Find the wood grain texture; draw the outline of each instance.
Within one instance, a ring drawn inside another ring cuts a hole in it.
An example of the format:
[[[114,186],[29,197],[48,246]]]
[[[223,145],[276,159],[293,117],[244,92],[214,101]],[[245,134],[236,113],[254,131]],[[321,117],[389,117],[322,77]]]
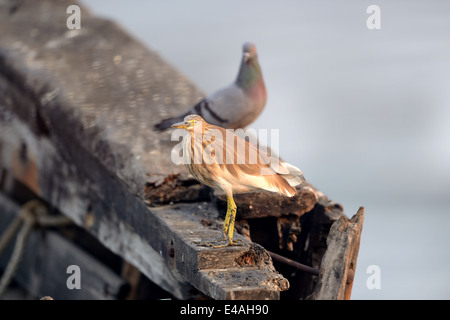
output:
[[[126,294],[128,287],[126,281],[92,256],[54,231],[35,228],[25,244],[25,250],[19,263],[15,278],[29,293],[35,297],[49,296],[59,300],[96,299],[94,300],[119,299]],[[2,234],[11,221],[18,216],[21,209],[19,205],[0,193],[0,234]],[[66,271],[71,264],[80,267],[80,289],[69,289],[65,283],[70,275]],[[14,238],[0,258],[0,265],[3,269],[8,262],[15,242]]]
[[[350,219],[343,217],[339,218],[332,226],[327,241],[327,250],[324,255],[321,264],[321,272],[319,280],[312,298],[315,300],[350,300],[358,253],[364,217],[364,209],[362,206],[355,215]]]

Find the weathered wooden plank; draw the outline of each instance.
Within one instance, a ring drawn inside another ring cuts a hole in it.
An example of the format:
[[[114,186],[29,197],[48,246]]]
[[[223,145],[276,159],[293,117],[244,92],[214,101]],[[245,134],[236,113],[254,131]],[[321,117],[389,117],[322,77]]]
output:
[[[73,219],[76,224],[85,228],[94,235],[108,248],[134,264],[148,277],[163,288],[179,298],[187,297],[189,285],[177,274],[167,267],[165,260],[160,254],[158,249],[154,249],[149,243],[159,242],[158,221],[151,213],[146,206],[127,190],[125,186],[107,172],[104,167],[87,154],[77,156],[84,159],[82,163],[92,172],[90,176],[81,168],[76,167],[61,157],[47,137],[36,136],[23,121],[17,119],[13,113],[0,105],[0,152],[1,166],[14,176],[18,180],[29,187],[36,186],[34,192]],[[24,178],[30,162],[37,174],[35,182]],[[17,155],[21,149],[26,149],[24,160],[20,160]],[[136,215],[126,215],[131,211]]]
[[[167,64],[156,54],[148,50],[109,21],[94,18],[82,7],[83,27],[80,31],[65,29],[66,9],[74,1],[25,1],[18,4],[2,1],[0,13],[1,53],[0,99],[3,103],[1,131],[5,139],[2,146],[2,163],[17,179],[72,218],[78,224],[86,227],[108,247],[140,268],[148,277],[179,298],[186,297],[189,286],[179,276],[172,273],[158,252],[151,247],[148,238],[140,238],[141,233],[158,234],[152,231],[157,224],[147,209],[134,195],[144,193],[144,184],[178,171],[162,154],[170,154],[170,142],[167,136],[160,135],[166,144],[160,144],[160,139],[150,129],[158,114],[158,109],[176,107],[195,101],[200,94],[186,79]],[[34,37],[28,37],[30,25],[34,25]],[[23,120],[17,119],[18,114]]]
[[[159,186],[170,175],[186,180],[184,167],[174,165],[170,158],[170,151],[174,144],[170,140],[170,132],[161,133],[152,131],[153,124],[158,122],[171,111],[178,111],[195,102],[203,95],[193,84],[156,54],[134,39],[113,22],[91,16],[88,10],[80,5],[84,24],[80,30],[70,30],[66,29],[67,7],[77,1],[26,1],[17,4],[9,1],[0,1],[0,35],[2,39],[0,46],[0,67],[4,81],[1,92],[6,107],[10,107],[38,134],[48,136],[64,157],[71,159],[74,152],[86,151],[113,174],[125,181],[130,189],[144,198],[146,184]],[[32,25],[33,37],[29,36]]]
[[[200,284],[205,286],[205,291],[210,292],[214,292],[215,296],[222,300],[278,300],[280,297],[280,290],[287,290],[289,286],[287,280],[281,277],[274,278],[271,272],[267,270],[262,272],[255,273],[253,268],[231,268],[226,270],[220,269],[203,270],[199,272],[199,276]],[[269,283],[266,279],[270,279]]]
[[[289,285],[288,281],[274,269],[270,256],[261,246],[250,242],[240,235],[235,235],[235,239],[241,240],[244,244],[240,246],[236,246],[213,249],[196,245],[195,243],[204,239],[209,239],[220,236],[222,231],[218,229],[213,230],[203,225],[202,221],[214,219],[218,215],[217,210],[211,203],[204,202],[195,205],[189,204],[180,204],[156,208],[152,211],[166,224],[167,228],[161,227],[167,236],[167,241],[161,242],[170,245],[161,250],[168,252],[173,247],[170,258],[175,269],[199,290],[216,299],[233,299],[244,296],[248,299],[259,299],[274,298],[279,299],[279,292],[288,289]]]
[[[25,245],[25,251],[17,269],[15,278],[28,292],[36,297],[50,296],[56,299],[119,299],[126,293],[127,283],[111,270],[93,257],[52,230],[35,229],[31,234]],[[0,234],[2,234],[11,221],[19,215],[20,207],[11,200],[0,193]],[[67,269],[71,264],[80,267],[80,289],[69,289],[65,283],[70,275],[66,273]],[[0,267],[6,268],[14,244],[14,238],[0,258]]]
[[[106,179],[95,181],[87,187],[86,182],[93,181],[71,171],[70,166],[61,159],[45,138],[36,139],[22,122],[11,117],[9,123],[3,123],[1,128],[5,129],[1,151],[4,157],[15,154],[15,146],[20,145],[19,141],[31,146],[27,152],[27,159],[36,163],[36,169],[39,173],[40,185],[49,188],[53,176],[65,180],[64,186],[59,186],[58,201],[53,202],[64,208],[82,202],[81,210],[76,206],[67,214],[78,220],[78,224],[83,226],[92,232],[111,249],[137,264],[145,274],[175,295],[183,296],[183,279],[187,279],[202,289],[208,288],[205,284],[199,285],[191,276],[193,271],[206,267],[208,261],[214,261],[217,267],[227,267],[226,259],[223,265],[217,262],[218,253],[214,250],[203,248],[193,248],[192,242],[203,237],[217,236],[222,232],[217,230],[215,234],[201,224],[201,220],[193,214],[193,210],[203,214],[204,218],[214,220],[218,214],[215,207],[205,203],[203,209],[197,204],[188,204],[155,208],[150,212],[144,204],[138,205],[126,197],[126,190],[121,194],[109,187],[117,181],[112,180],[108,187]],[[105,185],[105,190],[119,203],[111,208],[98,196],[95,187]],[[175,257],[187,257],[182,263],[176,263],[176,273],[171,267],[171,261],[168,257],[170,243],[174,245],[175,252],[182,251],[183,255],[175,254]],[[219,257],[237,258],[243,254],[244,247],[224,248]],[[139,220],[129,222],[134,228],[129,227],[123,223],[137,217],[126,217],[127,210],[121,206],[127,206],[128,211],[133,208],[141,215]],[[14,156],[7,161],[2,161],[8,170],[21,169]],[[271,297],[275,296],[270,289],[253,287],[252,290],[247,290],[247,297],[251,296],[249,292],[253,290],[257,297],[261,297],[257,290],[267,291]],[[48,168],[58,168],[57,173],[53,169],[48,175],[42,175]],[[214,297],[215,292],[205,291]],[[273,277],[280,277],[274,270]],[[97,167],[100,173],[103,168]],[[259,275],[257,269],[254,276]],[[3,114],[9,113],[5,109]],[[224,297],[233,297],[229,294]]]
[[[333,223],[327,241],[327,250],[324,255],[321,264],[321,272],[319,280],[312,298],[316,300],[336,300],[350,299],[359,248],[362,229],[364,218],[364,209],[362,206],[355,215],[350,219],[343,216]]]
[[[307,212],[311,211],[318,200],[317,192],[306,182],[297,187],[297,194],[293,197],[288,197],[268,192],[256,192],[236,194],[233,196],[238,208],[239,215],[239,219],[246,219],[261,218],[271,216],[276,217],[292,215],[300,216]],[[226,195],[218,195],[218,202],[219,208],[226,212]]]
[[[248,238],[262,245],[263,247],[272,252],[278,253],[285,257],[316,269],[320,268],[322,258],[327,249],[327,239],[331,225],[341,217],[345,216],[340,205],[330,200],[322,193],[318,192],[318,201],[313,210],[305,213],[300,216],[293,215],[276,217],[271,217],[248,219],[237,222],[246,224],[244,230]],[[311,296],[318,282],[318,276],[308,272],[301,271],[290,265],[278,260],[274,260],[274,265],[278,271],[282,273],[290,283],[290,289],[281,293],[281,298],[292,300],[297,299],[306,299]]]

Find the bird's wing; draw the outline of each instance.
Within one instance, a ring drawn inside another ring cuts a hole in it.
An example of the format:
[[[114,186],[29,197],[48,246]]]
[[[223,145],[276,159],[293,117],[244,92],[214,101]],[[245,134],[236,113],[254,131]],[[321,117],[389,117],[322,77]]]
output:
[[[172,124],[183,121],[185,117],[191,114],[196,114],[202,117],[209,123],[221,126],[228,126],[229,119],[227,115],[223,115],[223,110],[227,111],[229,108],[229,104],[234,106],[233,99],[227,98],[224,93],[220,94],[222,90],[217,91],[219,92],[209,97],[205,98],[201,100],[196,104],[184,113],[180,115],[170,118],[164,119],[153,127],[155,128],[153,129],[161,131],[170,128]]]
[[[209,110],[204,110],[204,118],[208,123],[227,128],[242,128],[248,125],[249,121],[245,119],[249,116],[251,106],[249,102],[249,99],[240,87],[233,83],[228,86],[221,89],[212,94],[208,97],[209,103]],[[213,111],[216,115],[212,114]]]
[[[291,186],[296,186],[302,183],[305,179],[301,170],[294,166],[284,161],[272,150],[270,150],[270,156],[264,149],[260,149],[254,144],[248,142],[243,139],[236,138],[237,150],[235,147],[235,152],[238,152],[240,147],[243,150],[249,150],[249,154],[257,154],[258,163],[256,163],[257,170],[255,170],[255,157],[252,162],[250,157],[246,155],[245,163],[237,166],[248,174],[255,173],[253,174],[268,175],[277,174],[282,176]],[[236,156],[237,158],[242,160],[242,154]]]
[[[214,127],[220,132],[215,139],[215,148],[222,148],[222,153],[217,157],[223,161],[219,165],[221,170],[223,180],[232,185],[234,190],[262,189],[270,191],[277,192],[290,196],[295,194],[294,186],[298,185],[302,180],[298,177],[294,166],[289,165],[281,161],[277,164],[276,159],[269,157],[264,151],[260,150],[252,144],[239,137],[229,130],[217,127]]]
[[[199,115],[205,119],[209,123],[216,123],[221,126],[225,125],[228,121],[226,118],[219,114],[217,109],[221,107],[221,104],[215,101],[208,97],[202,100],[193,107],[193,113]]]

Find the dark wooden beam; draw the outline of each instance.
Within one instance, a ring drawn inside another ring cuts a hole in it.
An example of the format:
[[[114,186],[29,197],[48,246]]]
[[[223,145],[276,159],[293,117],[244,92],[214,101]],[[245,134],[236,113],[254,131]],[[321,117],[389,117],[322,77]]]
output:
[[[54,231],[35,227],[24,245],[24,251],[18,265],[15,277],[16,281],[32,295],[37,298],[48,296],[58,300],[71,299],[118,299],[123,297],[129,288],[125,280],[95,258],[77,246]],[[0,193],[0,235],[3,235],[5,230],[10,223],[19,216],[21,207],[10,199]],[[80,267],[80,289],[69,289],[66,283],[68,278],[72,273],[67,274],[67,268],[72,265]],[[0,265],[3,270],[9,262],[16,240],[14,237],[0,257]]]
[[[293,197],[290,198],[285,196],[269,192],[254,192],[238,194],[234,194],[234,199],[237,205],[239,214],[239,219],[248,219],[270,217],[270,216],[275,217],[294,215],[299,217],[313,209],[318,200],[317,191],[308,183],[306,182],[297,187],[297,194]],[[221,195],[217,197],[218,206],[226,213],[226,195]]]
[[[323,257],[320,268],[321,270],[319,281],[312,296],[313,300],[346,300],[350,299],[356,267],[357,258],[360,244],[360,240],[364,218],[364,209],[362,206],[355,215],[350,219],[343,216],[333,223],[327,239],[327,250]]]

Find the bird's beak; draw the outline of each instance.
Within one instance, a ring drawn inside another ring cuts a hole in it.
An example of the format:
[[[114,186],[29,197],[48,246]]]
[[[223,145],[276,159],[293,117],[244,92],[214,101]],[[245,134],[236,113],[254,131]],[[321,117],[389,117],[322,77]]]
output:
[[[249,61],[252,56],[253,55],[249,52],[245,52],[244,55],[244,60],[245,62]]]
[[[188,129],[190,125],[189,123],[183,122],[179,122],[174,124],[173,123],[172,128]]]

